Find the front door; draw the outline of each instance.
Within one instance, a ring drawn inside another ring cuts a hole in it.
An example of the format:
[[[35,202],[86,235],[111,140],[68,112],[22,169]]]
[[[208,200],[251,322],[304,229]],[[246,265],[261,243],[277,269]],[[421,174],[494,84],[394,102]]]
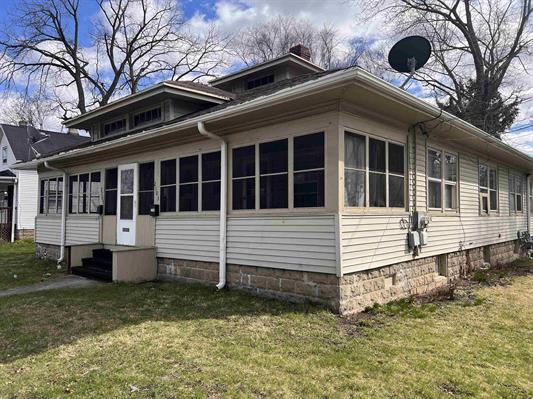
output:
[[[117,225],[117,244],[122,245],[135,245],[136,227],[137,201],[137,164],[119,165],[118,172]]]

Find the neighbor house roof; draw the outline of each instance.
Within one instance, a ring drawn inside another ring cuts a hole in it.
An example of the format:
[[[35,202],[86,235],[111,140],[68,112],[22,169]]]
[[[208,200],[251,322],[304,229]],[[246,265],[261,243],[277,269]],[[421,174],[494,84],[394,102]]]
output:
[[[283,103],[336,88],[361,87],[369,90],[379,96],[387,99],[410,111],[416,111],[416,119],[413,115],[412,125],[429,120],[440,120],[444,124],[473,142],[499,149],[513,162],[533,171],[533,158],[461,119],[377,77],[358,67],[344,69],[308,74],[270,84],[248,91],[237,98],[154,126],[147,130],[130,131],[120,135],[112,136],[93,142],[86,143],[70,151],[64,151],[48,157],[49,161],[71,158],[139,142],[148,138],[177,132],[195,127],[198,122],[214,123],[238,115],[242,115],[265,107]],[[28,169],[37,160],[19,167]]]
[[[13,153],[17,161],[25,162],[35,158],[37,154],[44,156],[60,151],[64,151],[70,149],[90,140],[88,137],[80,136],[76,134],[69,134],[44,130],[39,130],[31,126],[17,126],[5,124],[0,124],[0,126],[5,135]]]

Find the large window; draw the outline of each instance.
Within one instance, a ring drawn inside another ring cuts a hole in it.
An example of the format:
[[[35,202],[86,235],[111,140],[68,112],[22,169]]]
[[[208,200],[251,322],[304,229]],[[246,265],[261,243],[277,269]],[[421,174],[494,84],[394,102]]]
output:
[[[176,159],[162,161],[160,165],[160,208],[161,212],[176,212]]]
[[[57,214],[62,212],[63,180],[62,176],[57,178],[45,179],[41,179],[40,186],[39,211],[40,214]]]
[[[255,145],[233,149],[232,158],[232,204],[234,210],[251,209],[255,209],[255,176],[256,172],[255,161]]]
[[[149,110],[133,114],[133,126],[135,127],[151,123],[157,122],[161,120],[162,112],[161,107],[157,107]]]
[[[202,154],[202,210],[207,211],[220,210],[221,174],[221,151],[210,153]]]
[[[440,150],[432,149],[428,149],[427,160],[427,196],[428,205],[429,209],[452,210],[457,210],[457,195],[458,191],[457,187],[458,175],[457,156],[453,154],[447,153]]]
[[[260,173],[260,209],[288,208],[288,139],[281,140],[259,144],[259,151]]]
[[[73,175],[69,177],[69,213],[74,214],[78,214],[97,213],[101,201],[100,197],[101,187],[101,177],[100,172],[95,172],[91,173],[86,173],[78,175]]]
[[[518,212],[522,212],[523,208],[522,203],[522,196],[523,190],[522,181],[522,177],[518,175],[511,173],[509,179],[510,206],[510,212],[513,213]]]
[[[154,162],[147,162],[139,165],[139,206],[138,215],[146,215],[150,214],[150,210],[154,203]]]
[[[405,151],[403,145],[361,135],[355,133],[345,132],[345,207],[380,207],[405,208]]]
[[[491,212],[498,210],[498,196],[497,171],[494,167],[480,163],[479,168],[479,184],[480,206],[480,210],[482,214],[488,214]]]
[[[118,176],[118,172],[117,168],[114,168],[105,170],[105,209],[104,211],[105,215],[116,215],[117,209],[117,194]]]
[[[294,207],[320,207],[324,206],[324,133],[317,133],[304,136],[295,137],[294,142]]]

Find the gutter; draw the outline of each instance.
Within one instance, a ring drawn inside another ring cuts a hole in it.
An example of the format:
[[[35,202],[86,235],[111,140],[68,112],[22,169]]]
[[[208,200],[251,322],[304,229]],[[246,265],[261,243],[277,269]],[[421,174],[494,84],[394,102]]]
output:
[[[61,227],[60,248],[60,256],[57,262],[59,264],[65,260],[65,253],[66,231],[66,219],[67,197],[67,172],[63,169],[57,168],[49,165],[49,161],[44,161],[44,166],[48,169],[61,172],[63,173],[63,179],[62,202]]]
[[[203,121],[198,121],[197,126],[198,130],[201,135],[220,142],[221,156],[221,177],[220,206],[219,251],[219,282],[216,286],[219,290],[225,287],[226,283],[226,275],[227,231],[227,152],[227,142],[221,137],[207,130]]]

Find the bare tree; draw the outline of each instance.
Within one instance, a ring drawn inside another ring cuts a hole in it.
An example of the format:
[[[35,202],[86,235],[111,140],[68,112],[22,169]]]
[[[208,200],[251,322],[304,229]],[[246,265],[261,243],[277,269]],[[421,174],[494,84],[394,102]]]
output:
[[[414,33],[428,37],[433,45],[433,59],[416,74],[416,78],[424,84],[433,89],[441,107],[455,114],[494,135],[498,136],[512,124],[517,114],[520,101],[516,91],[512,69],[521,66],[527,72],[523,57],[530,51],[533,40],[533,33],[530,18],[533,8],[531,0],[484,0],[480,1],[460,0],[395,0],[390,1],[376,0],[357,3],[366,8],[366,17],[385,16],[386,20],[394,23],[393,34],[398,35]]]
[[[66,119],[74,112],[84,113],[94,106],[107,104],[113,96],[123,92],[134,93],[154,79],[181,78],[190,75],[197,79],[202,76],[211,76],[220,63],[227,40],[218,36],[213,29],[205,36],[191,34],[180,10],[174,0],[96,0],[101,14],[91,34],[91,44],[82,45],[82,19],[80,13],[80,0],[22,0],[11,19],[16,23],[4,31],[0,37],[1,58],[0,73],[3,82],[12,86],[20,83],[21,76],[25,78],[27,87],[35,84],[39,87],[55,82],[50,89],[55,92]],[[76,93],[74,103],[64,99],[61,90],[74,88]]]
[[[39,129],[43,128],[47,118],[53,115],[54,111],[51,100],[50,99],[40,95],[35,95],[29,96],[22,94],[20,94],[13,97],[5,98],[3,100],[3,106],[0,111],[0,118],[3,122],[14,125],[20,124],[22,122]]]

